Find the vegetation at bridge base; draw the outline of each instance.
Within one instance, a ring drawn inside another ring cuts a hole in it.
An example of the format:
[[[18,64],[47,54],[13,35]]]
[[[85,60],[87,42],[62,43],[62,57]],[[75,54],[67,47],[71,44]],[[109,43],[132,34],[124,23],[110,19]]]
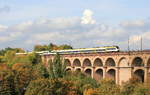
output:
[[[76,72],[67,72],[67,76],[64,77],[65,80],[69,81],[73,81],[75,87],[79,88],[78,89],[77,91],[78,95],[83,95],[84,91],[89,88],[93,88],[94,89],[98,87],[99,85],[100,84],[95,81],[97,80],[95,80],[90,77],[88,77],[84,74],[78,71]]]
[[[77,92],[77,88],[74,86],[72,81],[67,81],[63,79],[59,78],[57,79],[52,79],[54,80],[50,79],[39,79],[31,82],[25,94],[26,95],[78,95]]]
[[[54,58],[54,60],[49,60],[49,67],[48,65],[49,77],[50,79],[54,79],[63,78],[66,74],[66,70],[65,72],[66,66],[66,65],[62,60],[59,54],[56,54]]]
[[[49,61],[49,66],[45,67],[41,60],[40,56],[33,52],[33,53],[25,55],[15,55],[16,52],[24,52],[24,50],[16,48],[8,48],[1,51],[0,52],[0,95],[150,95],[150,84],[143,84],[139,79],[135,77],[131,79],[127,82],[122,85],[123,86],[116,85],[114,81],[112,80],[106,79],[99,81],[97,81],[87,76],[83,73],[78,71],[76,72],[66,71],[66,64],[58,53],[54,59]],[[53,44],[50,44],[49,47],[50,50],[57,49],[61,49],[59,48],[61,47]],[[45,50],[41,47],[37,49],[37,51],[41,50]],[[61,48],[68,48],[68,46],[62,46]]]
[[[14,76],[15,76],[11,69],[6,65],[4,64],[0,64],[0,95],[15,95],[15,91],[14,86],[15,88],[14,81]]]
[[[150,95],[150,85],[148,84],[144,84],[138,79],[140,78],[134,77],[132,78],[127,82],[123,84],[123,86],[122,90],[121,95]]]

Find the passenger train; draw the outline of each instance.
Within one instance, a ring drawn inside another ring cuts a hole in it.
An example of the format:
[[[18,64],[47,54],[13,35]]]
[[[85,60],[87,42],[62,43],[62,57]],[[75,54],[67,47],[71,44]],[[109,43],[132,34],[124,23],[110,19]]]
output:
[[[87,48],[75,49],[71,49],[59,50],[45,51],[34,52],[40,55],[45,55],[54,54],[58,54],[56,53],[61,54],[72,54],[87,53],[95,53],[110,52],[119,52],[120,51],[118,46],[107,46],[103,47],[91,48]],[[33,52],[27,52],[25,53],[16,53],[16,55],[25,55]]]
[[[61,54],[71,54],[84,53],[94,53],[107,52],[118,52],[119,51],[119,47],[117,46],[107,46],[103,47],[91,48],[89,48],[77,49],[73,49],[59,50],[53,50],[49,53],[54,54],[58,53]]]

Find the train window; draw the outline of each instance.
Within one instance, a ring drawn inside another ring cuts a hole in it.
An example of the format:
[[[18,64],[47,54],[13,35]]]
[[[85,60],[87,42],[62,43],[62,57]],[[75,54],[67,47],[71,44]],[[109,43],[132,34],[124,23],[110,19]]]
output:
[[[105,49],[98,49],[100,50],[95,50],[98,51],[105,51]]]
[[[107,50],[115,50],[117,48],[107,48]]]

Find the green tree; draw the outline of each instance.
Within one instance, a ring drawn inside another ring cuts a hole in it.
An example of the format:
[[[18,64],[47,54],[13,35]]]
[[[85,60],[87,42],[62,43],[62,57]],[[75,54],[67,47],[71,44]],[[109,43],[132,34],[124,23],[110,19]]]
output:
[[[41,63],[38,63],[40,64],[35,64],[37,65],[33,66],[36,71],[37,71],[40,76],[44,78],[48,78],[49,76],[49,74],[45,66]]]
[[[73,49],[72,46],[66,44],[64,45],[60,45],[59,48],[62,49]]]
[[[123,87],[121,91],[121,95],[149,95],[150,93],[150,88],[145,84],[143,84],[141,80],[137,77],[134,77],[132,78],[128,81],[123,84],[122,87]]]
[[[24,95],[25,92],[30,82],[30,81],[35,80],[39,78],[41,78],[41,77],[37,71],[32,67],[32,64],[28,63],[17,63],[12,66],[12,70],[13,70],[15,75],[14,80],[17,94],[20,95]]]
[[[123,87],[121,91],[121,94],[124,95],[132,95],[136,86],[140,83],[141,83],[139,79],[136,77],[132,77],[134,78],[128,79],[130,80],[126,82],[122,85]]]
[[[63,78],[66,74],[66,72],[65,68],[66,70],[66,65],[62,60],[59,54],[56,54],[53,61],[51,60],[49,60],[49,65],[48,69],[49,73],[49,78],[52,79]]]
[[[28,54],[28,58],[30,63],[35,64],[41,63],[41,59],[40,55],[39,55],[34,52],[30,54]]]
[[[49,50],[48,46],[46,45],[35,45],[34,50],[35,51],[44,51]]]
[[[7,64],[11,65],[15,63],[15,53],[17,52],[13,51],[10,50],[6,52],[4,57]]]
[[[56,79],[58,80],[54,79],[53,80],[51,79],[38,79],[33,81],[32,81],[27,89],[26,93],[24,94],[27,95],[77,95],[76,90],[76,88],[74,87],[72,82],[71,81],[67,81],[62,79]]]
[[[4,56],[0,56],[0,63],[5,63],[5,59]]]
[[[13,51],[19,53],[25,52],[23,49],[19,48],[13,48],[7,47],[7,48],[0,50],[0,55],[3,56],[4,56],[7,51]]]
[[[88,77],[84,74],[80,72],[67,72],[67,75],[63,78],[68,81],[73,81],[74,83],[74,85],[77,89],[78,87],[77,92],[79,95],[83,95],[84,91],[87,89],[93,88],[94,89],[98,87],[100,85],[95,81],[97,80],[90,78],[92,77]]]
[[[16,55],[15,58],[15,63],[32,63],[31,60],[30,61],[28,55]]]
[[[100,82],[100,86],[96,89],[98,94],[99,95],[120,95],[120,87],[119,86],[115,84],[114,80],[109,80],[105,79]]]
[[[57,50],[58,48],[58,46],[52,43],[51,42],[48,46],[49,50]]]
[[[6,51],[4,55],[4,56],[1,57],[2,59],[1,58],[2,62],[9,64],[11,67],[11,65],[16,63],[17,60],[16,57],[17,59],[16,54],[18,52],[24,52],[22,49],[18,48],[13,48],[15,49],[11,48],[6,48],[5,51]]]
[[[53,95],[51,91],[51,84],[49,80],[47,79],[36,79],[38,80],[31,81],[28,87],[26,93],[25,91],[25,95]]]
[[[14,80],[14,74],[11,69],[4,64],[0,64],[0,95],[16,95],[15,91]]]
[[[143,84],[139,83],[134,89],[134,91],[132,95],[150,95],[150,88],[149,88]]]

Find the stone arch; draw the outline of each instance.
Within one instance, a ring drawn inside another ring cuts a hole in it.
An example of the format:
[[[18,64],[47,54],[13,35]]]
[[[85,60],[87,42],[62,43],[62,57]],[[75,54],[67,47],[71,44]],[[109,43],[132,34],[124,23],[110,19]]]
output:
[[[84,73],[88,76],[92,76],[92,69],[88,68],[84,70]]]
[[[150,67],[150,57],[147,62],[147,66]]]
[[[118,63],[119,69],[119,74],[118,72],[119,78],[119,83],[120,85],[125,82],[129,80],[129,77],[131,77],[131,72],[130,68],[126,68],[129,67],[129,63],[127,59],[128,58],[123,57],[121,58],[120,59]],[[127,77],[124,76],[129,76]]]
[[[82,66],[81,65],[81,63],[79,59],[75,59],[73,62],[73,66],[78,67]]]
[[[131,66],[136,66],[134,67],[139,66],[137,67],[141,66],[144,66],[143,61],[144,60],[140,57],[135,57],[132,62]]]
[[[67,73],[68,71],[72,71],[72,69],[70,68],[66,68]]]
[[[144,82],[144,71],[145,70],[139,69],[134,72],[134,76],[138,78],[143,82]]]
[[[116,70],[114,69],[109,69],[107,72],[107,73],[106,77],[113,80],[116,80]]]
[[[81,68],[76,68],[75,71],[80,72],[82,71]]]
[[[102,60],[100,58],[96,58],[94,61],[93,65],[94,67],[99,66],[103,66]]]
[[[129,65],[127,59],[125,57],[121,57],[123,58],[120,58],[118,66],[121,67],[128,67]]]
[[[113,58],[108,58],[106,61],[105,66],[116,66],[115,62]]]
[[[103,69],[97,69],[95,72],[95,78],[96,80],[100,80],[103,79]]]
[[[91,62],[87,57],[85,60],[84,58],[83,65],[84,67],[88,66],[92,66],[91,63]]]
[[[71,66],[71,63],[69,59],[65,59],[66,66]]]

